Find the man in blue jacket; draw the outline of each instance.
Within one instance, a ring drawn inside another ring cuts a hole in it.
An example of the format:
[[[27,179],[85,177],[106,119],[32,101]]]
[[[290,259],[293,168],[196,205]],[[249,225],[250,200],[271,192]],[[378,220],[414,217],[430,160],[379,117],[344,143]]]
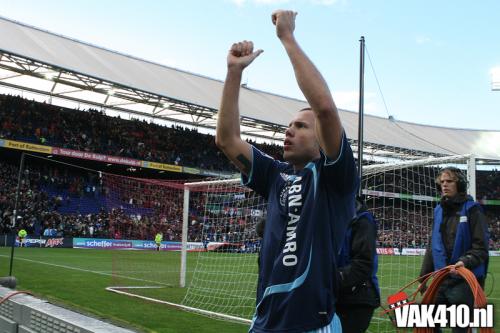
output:
[[[434,219],[431,240],[426,252],[422,266],[420,276],[442,268],[449,265],[453,265],[457,268],[464,267],[472,271],[480,284],[484,287],[488,262],[488,248],[489,236],[485,216],[480,205],[467,195],[467,179],[460,169],[453,167],[448,167],[441,170],[436,180],[436,184],[442,193],[442,197],[434,212]],[[466,281],[456,274],[450,277],[443,282],[439,288],[436,300],[437,304],[455,305],[466,304],[472,310],[474,302],[473,294]],[[453,328],[451,332],[467,332],[467,328]]]

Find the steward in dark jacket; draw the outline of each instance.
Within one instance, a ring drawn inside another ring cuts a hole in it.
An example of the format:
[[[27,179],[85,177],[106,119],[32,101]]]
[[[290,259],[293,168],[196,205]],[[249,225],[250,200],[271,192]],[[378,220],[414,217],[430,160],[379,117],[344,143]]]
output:
[[[453,167],[449,167],[440,171],[436,183],[442,194],[440,202],[435,209],[431,240],[426,252],[422,266],[420,276],[440,269],[449,265],[453,265],[457,268],[464,267],[472,271],[482,286],[486,277],[488,262],[488,247],[489,237],[486,220],[480,205],[473,201],[472,197],[467,196],[467,180],[461,170]],[[458,275],[451,275],[439,286],[435,304],[456,305],[466,304],[472,311],[474,304],[474,297],[470,288],[466,281]],[[468,328],[457,328],[452,328],[452,333],[467,332]],[[435,332],[440,332],[440,328],[436,328]]]
[[[365,332],[369,325],[374,311],[380,304],[380,295],[377,276],[378,257],[376,251],[377,223],[372,214],[366,210],[366,206],[359,200],[357,202],[357,215],[349,225],[339,259],[339,268],[341,277],[340,281],[340,291],[337,303],[337,313],[340,318],[344,332],[355,333]]]

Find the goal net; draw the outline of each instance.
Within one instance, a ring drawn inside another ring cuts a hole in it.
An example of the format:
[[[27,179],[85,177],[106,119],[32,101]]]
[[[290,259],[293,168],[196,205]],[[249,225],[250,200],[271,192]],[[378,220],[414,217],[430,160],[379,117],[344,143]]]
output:
[[[29,234],[24,244],[28,247],[73,247],[86,250],[75,251],[67,262],[60,260],[58,264],[95,273],[109,279],[108,286],[178,286],[180,273],[180,254],[182,230],[184,181],[170,181],[135,178],[98,171],[75,164],[82,161],[74,160],[69,163],[26,153],[21,171],[19,200],[17,206],[18,215],[15,228],[25,228]],[[9,188],[16,189],[19,161],[15,158],[6,158],[2,163],[3,176],[11,179]],[[199,224],[193,222],[187,229],[187,238],[192,249],[201,248]],[[200,215],[195,212],[200,203],[203,192],[193,192],[191,196],[191,209],[193,216]],[[156,251],[155,236],[158,232],[163,235],[160,251]],[[149,295],[158,295],[160,291],[144,291]]]
[[[256,231],[257,226],[266,216],[266,203],[264,199],[246,187],[240,185],[239,179],[197,183],[186,186],[186,191],[203,188],[204,194],[204,208],[198,220],[201,224],[202,240],[204,247],[204,251],[197,254],[193,261],[195,268],[185,297],[182,304],[189,307],[207,310],[206,314],[225,319],[246,322],[252,317],[255,305],[255,296],[258,277],[258,257],[260,249],[260,239]]]
[[[468,176],[470,184],[475,184],[475,176],[474,159],[467,156],[450,156],[446,157],[418,159],[406,161],[391,161],[387,163],[367,165],[363,167],[362,190],[368,208],[374,215],[378,222],[377,251],[379,255],[378,276],[380,287],[382,305],[387,306],[387,297],[393,294],[419,276],[422,262],[432,229],[433,211],[440,197],[435,181],[441,169],[446,166],[458,167]],[[386,315],[382,315],[382,309],[375,311],[370,326],[369,332],[394,332],[394,328]]]
[[[205,314],[216,316],[220,314],[228,315],[230,320],[237,318],[247,322],[251,319],[255,308],[255,294],[258,275],[258,253],[260,249],[260,242],[255,230],[258,223],[266,214],[266,204],[264,200],[246,187],[241,186],[239,179],[228,181],[215,181],[197,184],[204,187],[205,198],[203,215],[199,218],[201,235],[206,251],[198,253],[194,261],[195,266],[188,290],[182,304],[194,308],[206,310]],[[460,168],[468,175],[470,184],[474,184],[475,170],[469,172],[471,159],[467,156],[454,156],[435,158],[410,157],[384,158],[368,155],[363,171],[362,190],[368,207],[378,221],[378,232],[377,245],[379,256],[378,276],[380,281],[382,303],[403,286],[418,277],[425,248],[428,243],[433,217],[433,210],[439,195],[434,181],[443,166],[454,166]],[[370,326],[370,332],[393,332],[394,328],[387,318],[377,310]]]
[[[174,287],[179,284],[183,202],[183,181],[165,181],[119,176],[121,175],[102,174],[102,185],[104,193],[102,200],[106,211],[109,234],[113,248],[117,250],[136,250],[134,251],[114,251],[113,256],[113,286],[122,288],[128,286]],[[199,235],[198,226],[194,224],[187,229],[187,238],[190,243],[199,242],[195,235]],[[144,295],[164,298],[165,290],[145,290],[137,291]],[[199,198],[195,193],[192,197],[191,206],[195,209]],[[157,234],[161,234],[161,242],[157,244],[155,238]]]

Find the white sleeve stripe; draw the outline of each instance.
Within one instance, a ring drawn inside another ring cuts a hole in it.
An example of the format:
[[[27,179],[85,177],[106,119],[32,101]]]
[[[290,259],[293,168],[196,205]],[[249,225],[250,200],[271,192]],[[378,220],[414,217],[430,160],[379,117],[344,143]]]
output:
[[[342,134],[341,141],[341,145],[338,156],[337,157],[334,161],[331,161],[327,155],[325,153],[325,161],[324,166],[328,166],[336,164],[341,158],[343,154],[343,149],[345,137],[345,132],[344,129]]]

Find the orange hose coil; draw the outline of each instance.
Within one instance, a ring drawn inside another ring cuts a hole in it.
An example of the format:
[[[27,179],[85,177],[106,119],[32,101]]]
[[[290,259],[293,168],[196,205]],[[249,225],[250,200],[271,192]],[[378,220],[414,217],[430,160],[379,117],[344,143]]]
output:
[[[422,282],[420,286],[413,296],[415,297],[417,292],[421,289],[430,278],[433,277],[433,279],[423,296],[421,303],[424,304],[434,304],[439,287],[446,277],[454,272],[462,277],[468,284],[472,291],[474,299],[474,308],[484,308],[487,304],[487,300],[483,290],[479,284],[475,276],[471,271],[464,267],[455,268],[455,265],[450,265],[432,273],[425,275],[425,279],[420,282]],[[412,331],[415,333],[433,333],[435,328],[416,328]],[[494,328],[480,328],[479,333],[494,333]],[[469,329],[469,333],[473,330]],[[416,281],[422,280],[420,278]]]

